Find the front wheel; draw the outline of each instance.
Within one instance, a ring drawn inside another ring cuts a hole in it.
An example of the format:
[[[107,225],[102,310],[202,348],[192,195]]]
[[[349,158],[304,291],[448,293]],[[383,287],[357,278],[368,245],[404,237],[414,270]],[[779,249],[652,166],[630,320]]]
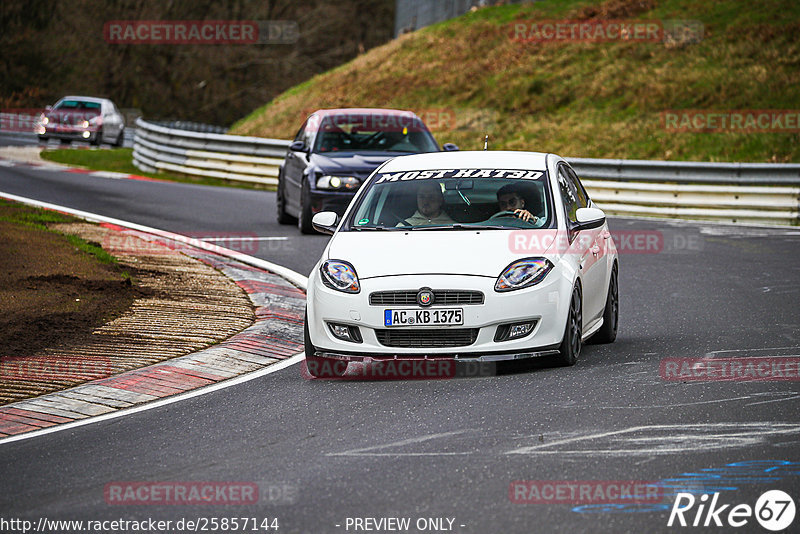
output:
[[[298,228],[302,234],[311,234],[315,233],[311,223],[312,216],[310,190],[308,179],[305,179],[301,189],[300,213],[298,219]]]
[[[575,364],[580,354],[582,343],[582,309],[581,294],[579,286],[576,286],[573,291],[566,323],[564,335],[563,339],[559,348],[560,353],[556,360],[557,365],[564,366],[571,366]]]
[[[618,296],[618,271],[615,263],[609,281],[609,286],[606,304],[603,316],[603,323],[600,329],[590,338],[589,342],[601,344],[614,342],[617,336],[618,324],[619,294]]]
[[[297,222],[294,217],[288,214],[286,210],[285,187],[285,183],[279,175],[278,184],[276,194],[276,200],[277,222],[282,225],[293,224]]]
[[[90,141],[90,144],[98,147],[102,145],[102,131],[100,130],[99,129],[94,139]]]

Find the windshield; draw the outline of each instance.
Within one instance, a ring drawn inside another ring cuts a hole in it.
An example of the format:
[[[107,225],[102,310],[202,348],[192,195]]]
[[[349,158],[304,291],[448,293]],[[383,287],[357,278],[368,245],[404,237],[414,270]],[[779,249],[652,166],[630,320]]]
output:
[[[497,169],[439,170],[412,171],[375,175],[342,229],[349,231],[373,230],[490,229],[527,229],[550,228],[555,224],[546,171]]]
[[[93,102],[73,100],[65,100],[60,102],[56,105],[54,109],[77,110],[95,110],[99,111],[101,106],[100,102]]]
[[[323,153],[342,151],[370,151],[408,153],[438,152],[438,146],[430,133],[418,117],[410,114],[347,114],[325,117],[311,127],[317,127],[319,132],[314,143],[314,152]]]

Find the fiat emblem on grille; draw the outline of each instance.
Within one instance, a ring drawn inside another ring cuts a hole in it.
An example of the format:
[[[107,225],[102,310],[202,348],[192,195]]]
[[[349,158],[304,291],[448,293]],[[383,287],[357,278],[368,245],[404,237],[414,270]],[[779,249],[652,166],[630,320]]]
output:
[[[427,288],[421,288],[417,294],[416,300],[419,305],[424,307],[429,306],[433,303],[434,299],[433,292],[431,289],[426,287]]]

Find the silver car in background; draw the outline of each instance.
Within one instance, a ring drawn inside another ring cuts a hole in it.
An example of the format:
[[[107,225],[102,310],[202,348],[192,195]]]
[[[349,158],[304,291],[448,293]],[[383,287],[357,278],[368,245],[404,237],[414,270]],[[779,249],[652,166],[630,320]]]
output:
[[[118,147],[123,145],[125,122],[123,116],[113,102],[108,99],[83,96],[67,96],[60,99],[55,105],[47,107],[40,117],[35,127],[35,132],[41,141],[46,141],[50,138],[58,138],[63,144],[74,140],[85,141],[98,146],[103,143],[108,143]]]

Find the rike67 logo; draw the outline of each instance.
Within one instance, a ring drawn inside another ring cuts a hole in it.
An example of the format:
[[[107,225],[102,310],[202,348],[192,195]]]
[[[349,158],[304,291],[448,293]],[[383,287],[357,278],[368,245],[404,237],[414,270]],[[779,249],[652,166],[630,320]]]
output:
[[[670,513],[667,526],[720,527],[726,526],[736,528],[748,526],[747,532],[753,532],[753,517],[764,528],[770,531],[781,531],[789,527],[794,521],[796,510],[794,500],[786,493],[780,490],[770,490],[760,496],[753,507],[747,504],[719,504],[720,493],[716,491],[713,495],[703,494],[698,498],[690,493],[678,493]]]

